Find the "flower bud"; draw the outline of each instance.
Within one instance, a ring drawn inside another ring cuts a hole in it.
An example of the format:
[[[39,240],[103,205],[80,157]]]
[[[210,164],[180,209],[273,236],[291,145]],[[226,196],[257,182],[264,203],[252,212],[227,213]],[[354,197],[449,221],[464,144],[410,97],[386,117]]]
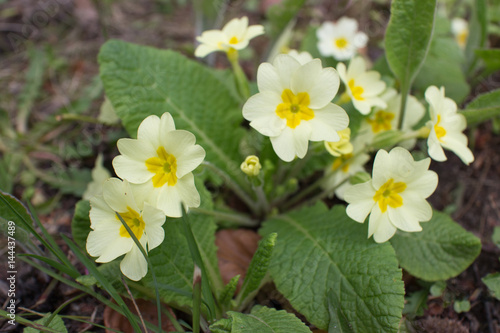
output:
[[[241,165],[240,167],[242,171],[246,174],[251,177],[256,176],[259,174],[262,167],[257,156],[253,155],[249,155]]]

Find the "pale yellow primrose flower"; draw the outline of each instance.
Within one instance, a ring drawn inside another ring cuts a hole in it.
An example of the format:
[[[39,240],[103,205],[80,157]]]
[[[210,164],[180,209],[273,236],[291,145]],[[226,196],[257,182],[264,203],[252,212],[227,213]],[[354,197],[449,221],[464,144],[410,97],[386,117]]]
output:
[[[306,51],[299,52],[296,50],[291,49],[287,54],[291,56],[296,60],[302,65],[303,65],[313,60],[313,58],[311,54]]]
[[[369,116],[363,119],[357,138],[361,136],[366,143],[373,142],[375,136],[385,131],[392,130],[397,130],[399,122],[401,102],[401,94],[398,94],[394,88],[389,88],[379,97],[386,102],[387,106],[386,108],[375,107]],[[413,96],[409,95],[407,99],[404,121],[402,128],[403,131],[409,131],[418,123],[425,113],[425,107]],[[416,143],[416,139],[409,139],[399,143],[399,145],[407,149],[410,149],[414,147]]]
[[[134,184],[143,184],[151,195],[150,199],[156,207],[162,210],[168,217],[182,217],[181,202],[187,208],[192,207],[198,207],[200,203],[200,196],[194,184],[194,178],[192,172],[203,160],[205,156],[205,150],[200,146],[195,144],[196,138],[192,133],[184,130],[176,130],[173,118],[169,113],[164,113],[161,118],[154,115],[150,116],[143,120],[138,129],[137,139],[126,138],[118,140],[117,146],[121,154],[113,159],[113,165],[116,173],[120,178],[125,179]]]
[[[195,50],[195,57],[204,57],[210,53],[220,51],[228,52],[232,50],[240,50],[247,47],[251,39],[260,35],[264,34],[264,27],[261,25],[256,25],[248,26],[248,17],[242,17],[241,19],[235,18],[230,21],[220,30],[212,30],[204,31],[201,36],[196,37],[197,41],[201,43]]]
[[[369,213],[368,237],[374,236],[374,240],[378,243],[385,242],[393,236],[397,229],[408,232],[415,232],[423,230],[418,222],[428,221],[432,216],[432,208],[426,200],[435,190],[439,181],[436,173],[428,170],[430,163],[430,158],[415,162],[408,150],[397,146],[388,153],[384,150],[379,150],[375,158],[371,180],[365,183],[354,185],[345,191],[344,198],[349,204],[346,209],[347,215],[355,221],[363,223]]]
[[[333,197],[334,193],[339,199],[344,200],[344,194],[346,190],[352,186],[348,179],[358,172],[365,171],[364,166],[371,158],[368,154],[361,152],[360,147],[355,148],[349,153],[341,155],[334,159],[333,163],[325,170],[325,180],[321,187],[326,190],[335,188],[335,191],[331,193],[329,197]]]
[[[98,257],[95,261],[101,263],[109,262],[125,254],[120,264],[120,268],[123,274],[132,280],[137,281],[143,278],[147,272],[147,262],[140,250],[126,229],[122,224],[115,212],[119,213],[135,235],[146,252],[155,248],[161,244],[164,238],[164,231],[162,226],[165,221],[165,213],[149,204],[143,192],[133,185],[115,178],[111,178],[103,184],[103,194],[90,200],[91,205],[90,218],[92,231],[88,235],[86,247],[89,254],[94,257]]]
[[[366,115],[370,113],[372,107],[376,106],[382,108],[386,108],[387,104],[380,96],[386,88],[386,84],[380,78],[380,74],[375,71],[366,71],[366,61],[361,57],[356,57],[351,60],[347,69],[343,63],[339,63],[337,66],[338,73],[346,88],[346,92],[351,99],[355,108],[364,115]]]
[[[460,48],[465,49],[469,33],[469,29],[468,22],[465,20],[461,18],[454,18],[451,22],[451,30],[454,36],[457,43],[460,47]]]
[[[322,56],[331,56],[340,61],[352,59],[358,50],[366,46],[368,39],[367,35],[362,32],[358,32],[358,23],[356,20],[346,17],[341,17],[336,23],[330,22],[325,22],[317,29],[316,33],[318,40],[317,48]]]
[[[474,161],[474,157],[471,151],[467,146],[468,142],[467,138],[462,132],[467,126],[465,117],[461,114],[457,113],[457,105],[452,99],[445,97],[445,90],[442,86],[440,90],[435,86],[429,86],[425,93],[425,98],[430,105],[430,115],[431,119],[426,125],[431,129],[427,140],[429,156],[436,161],[445,161],[447,159],[444,153],[443,147],[452,151],[467,165]]]
[[[340,138],[340,140],[336,142],[324,142],[326,150],[333,156],[337,157],[342,155],[351,154],[353,151],[353,146],[350,140],[351,128],[347,128],[337,132]]]
[[[262,167],[261,165],[258,157],[254,155],[249,155],[241,165],[240,167],[243,172],[247,175],[251,177],[256,176],[259,174]]]
[[[336,141],[341,140],[337,132],[347,127],[349,119],[345,111],[340,107],[331,102],[339,88],[339,80],[337,72],[332,68],[322,68],[319,58],[302,65],[290,55],[281,54],[275,57],[273,64],[264,63],[259,66],[257,76],[258,87],[260,92],[249,98],[243,107],[243,117],[250,121],[250,125],[263,135],[269,136],[273,147],[277,155],[286,162],[292,161],[296,157],[303,158],[307,152],[309,141]]]

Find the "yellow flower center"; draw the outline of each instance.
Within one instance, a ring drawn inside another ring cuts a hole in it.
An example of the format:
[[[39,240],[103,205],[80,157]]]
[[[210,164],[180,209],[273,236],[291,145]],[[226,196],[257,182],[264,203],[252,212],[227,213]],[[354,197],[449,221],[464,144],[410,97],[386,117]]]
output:
[[[441,116],[439,115],[437,115],[437,122],[434,126],[434,129],[437,137],[440,142],[442,142],[442,139],[440,139],[446,135],[446,130],[441,126],[439,126],[439,125],[441,121]]]
[[[461,32],[456,36],[457,44],[458,42],[459,46],[464,47],[466,46],[466,44],[468,36],[468,32],[469,31],[465,30]]]
[[[229,40],[229,44],[232,44],[233,45],[238,43],[239,41],[237,37],[235,36],[234,36]]]
[[[387,212],[387,205],[393,208],[397,208],[403,206],[403,198],[399,194],[405,190],[407,185],[403,182],[394,183],[394,181],[391,177],[386,183],[381,186],[374,196],[373,199],[379,206],[382,213]]]
[[[361,101],[365,99],[362,97],[362,95],[364,91],[363,87],[359,86],[356,86],[355,83],[354,79],[351,79],[348,83],[351,93],[354,99]]]
[[[383,130],[386,131],[390,130],[392,127],[391,121],[393,120],[395,116],[393,113],[382,111],[378,111],[374,116],[374,118],[368,118],[367,121],[371,126],[374,133],[377,133]]]
[[[287,120],[287,126],[293,129],[299,125],[302,120],[310,120],[314,118],[314,112],[308,106],[310,103],[310,99],[309,94],[305,92],[299,93],[296,95],[289,89],[285,89],[282,93],[281,97],[283,102],[277,106],[276,110],[276,114],[281,118]]]
[[[340,167],[342,172],[346,173],[349,171],[350,165],[349,161],[353,156],[352,152],[351,154],[346,154],[342,155],[335,159],[332,165],[332,170],[335,171],[339,169]]]
[[[345,38],[341,37],[342,38],[335,39],[334,44],[340,49],[346,48],[348,44],[348,42]]]
[[[141,238],[144,232],[145,227],[145,223],[143,219],[140,214],[131,208],[127,206],[127,212],[119,213],[122,218],[130,228],[134,235],[139,239]],[[119,232],[120,236],[129,238],[131,237],[126,228],[122,225]],[[118,215],[116,218],[119,220]]]
[[[146,160],[145,163],[148,170],[149,171],[155,174],[152,179],[154,187],[160,187],[166,184],[169,186],[174,186],[177,182],[177,178],[176,174],[177,168],[177,162],[175,156],[166,152],[165,148],[161,145],[157,150],[157,157],[153,157]]]

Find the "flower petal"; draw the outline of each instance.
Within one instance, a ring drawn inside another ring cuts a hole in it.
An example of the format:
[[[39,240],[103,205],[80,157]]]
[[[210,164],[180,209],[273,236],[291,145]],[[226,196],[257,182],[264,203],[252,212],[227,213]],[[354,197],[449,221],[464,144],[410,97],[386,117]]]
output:
[[[135,244],[131,250],[123,259],[120,264],[120,269],[123,274],[128,278],[133,281],[137,281],[143,278],[147,273],[148,268],[147,266],[147,262],[143,255],[137,246]],[[145,249],[145,244],[142,244],[143,246]],[[142,238],[140,242],[142,243]]]

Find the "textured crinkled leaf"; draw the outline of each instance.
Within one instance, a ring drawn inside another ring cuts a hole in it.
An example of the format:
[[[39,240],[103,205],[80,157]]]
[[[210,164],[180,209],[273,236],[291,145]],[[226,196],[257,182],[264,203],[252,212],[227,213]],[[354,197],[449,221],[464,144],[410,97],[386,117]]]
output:
[[[328,330],[329,333],[353,333],[351,325],[342,311],[342,307],[337,296],[332,289],[328,294],[328,307],[330,316],[330,320]]]
[[[500,299],[500,273],[496,273],[488,274],[488,275],[482,278],[483,283],[486,285],[494,297],[496,297],[499,301]]]
[[[474,125],[493,118],[500,115],[500,88],[480,95],[467,105],[465,109],[460,111],[466,118],[468,126]]]
[[[75,208],[75,212],[72,220],[71,227],[73,239],[78,246],[82,249],[86,249],[86,242],[88,235],[91,230],[90,225],[90,219],[89,215],[90,209],[90,202],[86,200],[81,200],[77,202]]]
[[[412,82],[424,61],[430,44],[434,20],[436,4],[436,0],[393,0],[391,6],[391,14],[390,19],[385,36],[385,45],[387,61],[392,71],[400,81],[402,86],[410,87]]]
[[[261,240],[249,266],[241,289],[239,294],[237,300],[242,300],[244,303],[246,298],[254,296],[260,287],[261,283],[267,272],[276,240],[277,234],[275,233],[271,233]]]
[[[476,236],[465,230],[458,224],[451,219],[449,215],[434,210],[432,220],[421,224],[423,231],[410,233],[408,232],[398,232],[390,241],[394,248],[401,267],[402,267],[415,277],[429,281],[446,280],[459,274],[467,268],[475,259],[479,255],[481,248],[481,242]]]
[[[343,313],[355,332],[396,332],[401,316],[404,300],[404,291],[401,273],[393,250],[389,244],[377,244],[371,239],[367,239],[367,225],[354,222],[346,215],[344,206],[337,206],[329,211],[321,202],[315,206],[273,218],[265,222],[261,230],[261,234],[279,233],[269,269],[271,275],[279,291],[289,300],[293,307],[319,328],[326,329],[329,324],[330,316],[328,310],[327,294],[331,289],[337,296]]]
[[[310,329],[294,315],[283,310],[278,310],[262,306],[256,306],[252,308],[250,315],[231,311],[227,313],[232,320],[231,333],[291,333],[311,333]]]
[[[196,137],[197,141],[206,151],[206,159],[236,178],[241,174],[239,167],[241,158],[238,152],[238,144],[245,131],[239,126],[243,119],[239,104],[230,91],[204,66],[173,51],[163,50],[112,40],[103,45],[99,54],[100,72],[107,96],[130,135],[135,138],[137,128],[144,118],[153,114],[160,116],[165,112],[170,112],[175,120],[176,128],[191,131]]]
[[[464,60],[463,53],[453,38],[445,37],[440,37],[436,36],[432,41],[428,55],[414,83],[414,87],[424,92],[430,85],[434,85],[438,87],[445,86],[446,96],[451,98],[459,104],[468,94],[470,89],[462,70]]]

